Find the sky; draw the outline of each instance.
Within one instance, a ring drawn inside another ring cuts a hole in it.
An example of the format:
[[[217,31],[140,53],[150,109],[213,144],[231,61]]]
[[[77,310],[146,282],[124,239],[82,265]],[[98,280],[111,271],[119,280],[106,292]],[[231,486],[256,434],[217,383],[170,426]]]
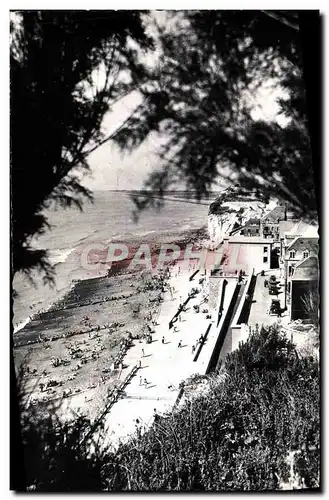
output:
[[[128,189],[141,189],[149,173],[159,166],[159,161],[155,152],[162,138],[156,134],[153,134],[137,149],[130,153],[123,154],[113,143],[107,142],[88,157],[91,170],[91,174],[85,177],[81,183],[92,190]],[[283,95],[281,89],[272,81],[267,81],[260,87],[255,95],[254,108],[251,114],[255,120],[262,119],[268,121],[275,120],[281,125],[286,124],[286,119],[278,114],[279,108],[276,100]],[[111,112],[106,115],[103,124],[103,132],[108,135],[115,131],[120,125],[141,102],[140,96],[136,92],[127,96],[115,105]],[[153,15],[159,24],[168,27],[165,11],[153,11]],[[147,29],[150,34],[154,34],[152,23],[148,22]],[[159,56],[156,50],[154,58]],[[177,186],[181,190],[184,186]]]
[[[106,143],[89,156],[89,162],[91,170],[91,175],[83,179],[83,184],[92,190],[131,189],[141,189],[145,180],[150,172],[159,166],[159,161],[157,158],[156,151],[161,139],[154,133],[137,149],[131,153],[121,153],[117,147],[111,142]],[[272,88],[267,85],[265,85],[259,89],[252,115],[254,119],[260,119],[271,120],[275,117],[279,123],[284,124],[284,118],[278,116],[279,109],[276,100],[283,93],[277,88]],[[106,116],[103,125],[104,132],[109,134],[115,130],[129,115],[134,108],[141,102],[137,94],[128,96],[122,102],[118,103],[113,112]]]

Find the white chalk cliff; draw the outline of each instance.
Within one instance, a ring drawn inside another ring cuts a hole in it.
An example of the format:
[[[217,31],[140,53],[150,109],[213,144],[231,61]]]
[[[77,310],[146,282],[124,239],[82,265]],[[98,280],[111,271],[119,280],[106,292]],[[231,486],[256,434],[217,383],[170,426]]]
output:
[[[226,190],[210,205],[208,215],[208,232],[210,241],[214,247],[220,245],[226,235],[227,237],[233,229],[241,227],[252,217],[262,217],[265,209],[265,203],[263,199],[254,197],[238,188],[231,188]]]

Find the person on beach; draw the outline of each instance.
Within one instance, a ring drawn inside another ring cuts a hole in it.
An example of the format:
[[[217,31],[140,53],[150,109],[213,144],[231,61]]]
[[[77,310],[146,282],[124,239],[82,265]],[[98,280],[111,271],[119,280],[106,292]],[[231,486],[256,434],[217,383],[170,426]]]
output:
[[[157,321],[158,320],[154,319],[152,321],[153,326],[157,326]]]
[[[139,362],[138,367],[141,368],[141,360],[139,360]]]
[[[146,388],[149,383],[145,377],[144,379],[144,385]]]
[[[178,332],[179,330],[179,329],[176,324],[174,327],[174,332]]]
[[[192,353],[193,355],[196,349],[195,345],[192,345]]]
[[[136,428],[136,433],[138,436],[139,438],[141,435],[141,425],[139,419],[136,419],[135,430]]]
[[[165,338],[163,335],[162,339],[161,343],[162,342],[163,345],[165,342]]]
[[[144,357],[145,353],[143,348],[141,351],[142,353],[142,357]]]
[[[142,376],[140,376],[139,383],[140,387],[142,384]]]
[[[181,314],[178,315],[178,320],[181,321]]]
[[[182,346],[182,341],[180,340],[178,344],[178,348],[181,348]]]

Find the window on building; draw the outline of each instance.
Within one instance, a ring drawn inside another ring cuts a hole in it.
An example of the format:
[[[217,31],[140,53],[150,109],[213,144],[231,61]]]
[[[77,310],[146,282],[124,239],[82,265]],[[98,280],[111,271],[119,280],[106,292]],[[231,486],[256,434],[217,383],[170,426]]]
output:
[[[267,232],[268,232],[269,228],[268,226],[264,226],[264,231]]]
[[[290,259],[294,259],[295,257],[295,250],[293,250],[289,252],[289,257]]]
[[[267,253],[268,249],[268,247],[266,246],[263,247],[263,252],[266,253]]]
[[[269,257],[265,256],[263,258],[263,263],[267,263],[268,262],[268,258]]]
[[[309,252],[308,251],[304,251],[303,254],[303,258],[305,259],[309,257]]]

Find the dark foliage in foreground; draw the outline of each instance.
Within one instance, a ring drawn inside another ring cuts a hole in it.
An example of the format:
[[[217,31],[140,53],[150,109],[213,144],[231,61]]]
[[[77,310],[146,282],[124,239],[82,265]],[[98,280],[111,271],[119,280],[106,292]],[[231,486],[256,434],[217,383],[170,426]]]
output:
[[[77,444],[81,422],[65,428],[55,435],[48,422],[40,422],[35,426],[26,421],[24,436],[29,445],[26,449],[26,459],[29,464],[29,484],[34,484],[37,491],[71,491],[75,489],[152,491],[273,490],[290,480],[290,471],[286,460],[289,452],[295,452],[294,469],[304,486],[312,488],[319,486],[319,378],[317,362],[310,358],[298,358],[292,344],[280,335],[274,326],[251,336],[250,340],[227,358],[225,366],[219,375],[210,379],[210,391],[189,401],[171,415],[160,417],[144,435],[137,435],[126,444],[121,445],[116,453],[104,452],[89,459],[84,448],[79,450]],[[35,461],[34,456],[40,445],[41,436],[46,440],[52,440],[48,450],[41,455],[43,461]]]
[[[92,200],[92,193],[81,184],[81,173],[88,171],[88,153],[102,143],[105,137],[101,127],[104,116],[119,99],[136,89],[136,73],[142,80],[142,75],[137,63],[137,49],[150,48],[151,42],[142,28],[141,11],[24,11],[16,13],[18,20],[11,23],[11,128],[12,216],[13,272],[22,271],[29,273],[33,267],[43,271],[48,282],[53,280],[53,270],[47,260],[47,251],[32,249],[31,238],[49,229],[43,209],[51,204],[63,207],[76,206],[81,209],[83,200]],[[99,81],[96,77],[98,70],[101,75]]]
[[[98,444],[94,444],[91,437],[85,440],[84,436],[88,433],[92,425],[89,420],[81,416],[75,418],[74,423],[58,424],[57,420],[50,416],[43,421],[23,422],[23,444],[24,448],[25,472],[29,489],[46,492],[51,491],[100,491],[103,487],[102,470],[108,459],[105,453],[100,451]],[[96,446],[93,453],[89,452],[91,446]]]
[[[217,179],[229,177],[227,167],[230,167],[230,180],[251,192],[258,190],[264,194],[278,198],[292,208],[297,216],[312,217],[316,211],[311,153],[305,95],[298,12],[277,11],[274,15],[265,11],[188,11],[171,16],[177,20],[175,30],[160,28],[161,65],[149,72],[147,88],[141,90],[147,102],[114,138],[123,150],[138,147],[153,129],[168,138],[166,143],[159,148],[162,170],[151,174],[145,184],[146,195],[133,197],[139,211],[155,201],[147,195],[153,192],[161,193],[179,181],[194,190],[198,199],[207,194]],[[266,81],[272,81],[276,87],[286,90],[286,96],[279,100],[280,112],[287,121],[285,126],[270,120],[255,119],[252,113],[252,98],[259,87]]]

